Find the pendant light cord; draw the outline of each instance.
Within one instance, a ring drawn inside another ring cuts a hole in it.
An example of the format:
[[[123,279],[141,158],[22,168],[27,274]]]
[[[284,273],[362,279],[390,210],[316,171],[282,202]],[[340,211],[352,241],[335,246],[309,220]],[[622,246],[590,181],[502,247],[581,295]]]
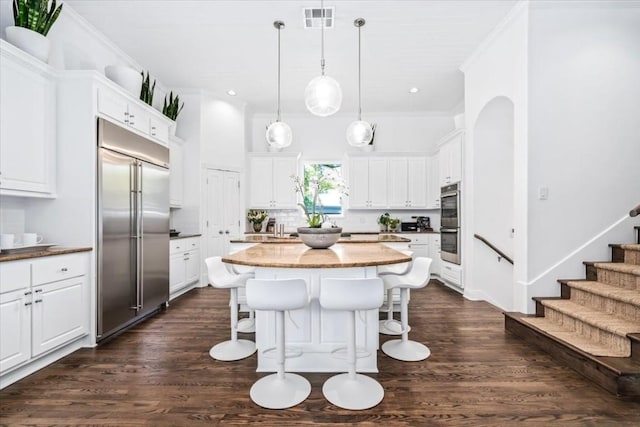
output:
[[[361,121],[361,26],[358,26],[358,120]]]
[[[325,10],[323,4],[323,0],[321,0],[321,73],[323,77],[325,74],[325,68],[324,47],[324,30],[325,14]]]
[[[280,99],[280,89],[281,79],[280,75],[281,71],[280,58],[280,37],[281,27],[285,24],[279,24],[278,27],[278,51],[277,49],[278,63],[277,74],[278,78],[277,87],[277,122],[279,122],[281,118]]]

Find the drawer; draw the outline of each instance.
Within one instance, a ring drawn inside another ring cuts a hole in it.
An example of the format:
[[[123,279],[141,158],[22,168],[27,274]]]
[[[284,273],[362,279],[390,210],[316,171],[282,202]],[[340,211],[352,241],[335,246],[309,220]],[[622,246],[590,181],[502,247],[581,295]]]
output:
[[[443,263],[441,267],[441,277],[448,282],[460,286],[462,282],[461,277],[462,272],[461,269],[452,266],[448,264]]]
[[[423,235],[414,234],[412,235],[408,235],[411,239],[411,243],[414,244],[424,245],[428,245],[429,241],[429,236],[425,234]]]
[[[18,261],[4,262],[0,263],[0,293],[8,292],[29,287],[31,282],[31,263],[29,259],[24,261]]]
[[[191,238],[178,239],[170,240],[170,254],[174,254],[190,250],[199,249],[199,237],[189,237]]]
[[[87,256],[84,254],[67,254],[69,255],[52,256],[39,259],[32,261],[32,285],[34,286],[42,284],[61,280],[88,274],[88,267]]]

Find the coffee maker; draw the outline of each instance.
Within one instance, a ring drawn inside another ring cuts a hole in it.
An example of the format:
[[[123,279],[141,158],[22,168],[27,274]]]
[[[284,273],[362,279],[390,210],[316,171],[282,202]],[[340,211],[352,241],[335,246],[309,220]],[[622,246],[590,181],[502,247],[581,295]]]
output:
[[[415,217],[417,225],[417,230],[418,232],[422,232],[433,231],[430,224],[430,218],[426,216],[419,216]]]

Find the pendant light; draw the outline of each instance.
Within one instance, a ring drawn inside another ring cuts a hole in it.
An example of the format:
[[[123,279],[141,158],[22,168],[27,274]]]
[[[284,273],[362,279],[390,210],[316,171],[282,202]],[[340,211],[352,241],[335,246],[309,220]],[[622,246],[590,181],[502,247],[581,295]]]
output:
[[[269,125],[266,131],[266,139],[268,144],[272,147],[277,150],[287,147],[292,143],[292,132],[290,126],[281,121],[280,100],[280,30],[286,26],[283,21],[275,21],[273,24],[278,31],[278,69],[277,73],[278,77],[277,92],[277,118],[275,122]]]
[[[366,21],[362,18],[359,18],[354,21],[354,26],[358,28],[358,119],[348,126],[346,134],[348,143],[352,146],[357,147],[362,147],[368,145],[371,141],[373,137],[373,130],[371,124],[361,119],[361,27],[365,25]]]
[[[323,117],[332,115],[337,112],[340,108],[342,100],[342,91],[338,82],[334,79],[325,75],[324,42],[325,9],[321,0],[321,75],[312,79],[306,87],[304,95],[306,107],[312,114]]]

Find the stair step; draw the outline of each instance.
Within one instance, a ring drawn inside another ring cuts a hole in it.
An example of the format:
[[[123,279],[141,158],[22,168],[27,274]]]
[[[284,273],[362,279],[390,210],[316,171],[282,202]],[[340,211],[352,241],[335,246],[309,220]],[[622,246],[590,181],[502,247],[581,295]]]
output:
[[[581,350],[577,347],[567,343],[529,323],[523,321],[532,317],[518,313],[505,313],[505,329],[512,334],[538,347],[569,367],[573,369],[598,385],[622,398],[635,400],[640,399],[640,362],[631,358],[598,357]],[[630,336],[640,342],[640,335],[635,334]]]
[[[581,321],[592,326],[626,338],[627,334],[640,332],[640,324],[619,318],[610,314],[578,304],[570,300],[543,300],[542,303],[545,307],[559,312],[563,314]]]
[[[570,299],[575,303],[618,316],[633,322],[638,322],[638,331],[640,331],[640,292],[628,289],[621,288],[603,283],[590,281],[582,281],[571,281],[561,282],[571,288]]]
[[[605,345],[593,341],[576,334],[573,329],[558,324],[544,317],[532,317],[530,318],[523,318],[522,320],[540,329],[562,341],[595,356],[620,357],[630,357],[630,352],[612,349]]]
[[[596,268],[596,281],[627,289],[640,290],[640,265],[611,262],[596,262],[591,264]],[[586,278],[592,280],[591,276]],[[588,266],[591,263],[584,263]]]

